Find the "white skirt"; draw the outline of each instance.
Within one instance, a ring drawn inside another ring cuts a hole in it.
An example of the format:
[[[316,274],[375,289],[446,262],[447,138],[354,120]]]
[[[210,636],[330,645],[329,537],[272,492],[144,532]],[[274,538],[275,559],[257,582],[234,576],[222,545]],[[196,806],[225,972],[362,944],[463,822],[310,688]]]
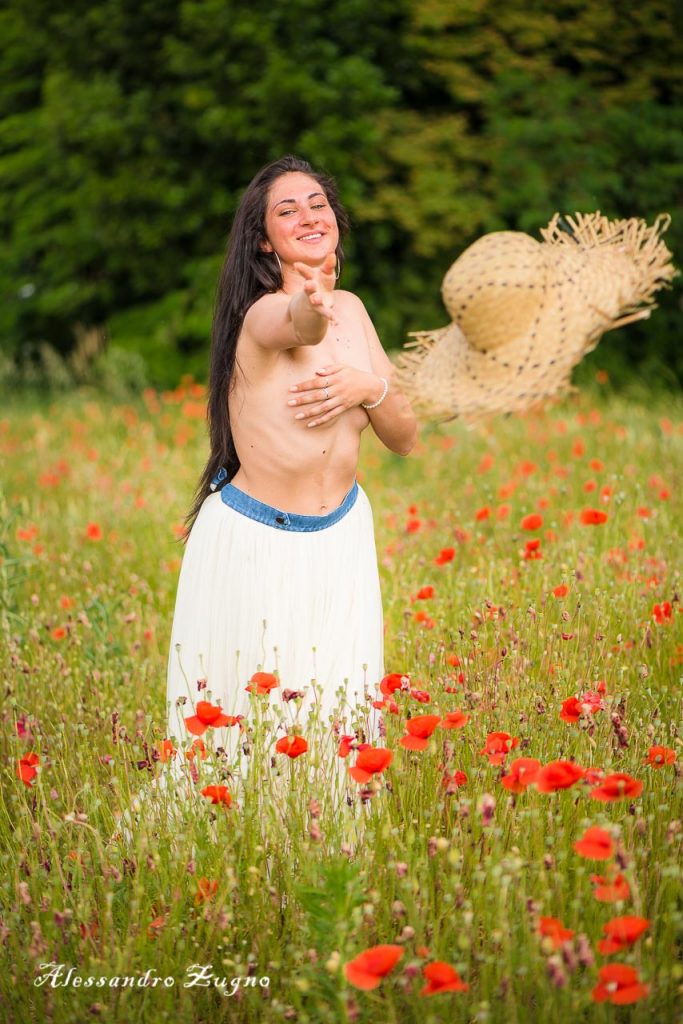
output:
[[[232,507],[219,490],[209,495],[202,505],[187,542],[180,571],[170,643],[167,679],[167,737],[175,739],[179,761],[194,740],[184,723],[198,701],[208,700],[229,715],[244,715],[245,724],[253,724],[256,704],[259,710],[268,704],[272,721],[279,721],[278,736],[291,735],[294,724],[306,739],[310,712],[316,708],[322,734],[327,734],[326,757],[336,757],[338,735],[353,732],[354,708],[364,708],[365,742],[377,743],[378,716],[370,709],[383,673],[384,636],[382,606],[371,505],[363,489],[356,482],[340,507],[324,518],[291,515],[292,523],[334,520],[323,528],[272,525],[272,513],[289,523],[288,515],[255,501],[228,484],[237,502],[267,511],[264,522]],[[280,681],[267,698],[253,698],[245,688],[256,671],[275,673]],[[244,739],[239,727],[208,730],[232,758]],[[287,690],[304,692],[304,696],[287,701],[283,697]],[[354,491],[356,499],[340,518],[336,518]]]

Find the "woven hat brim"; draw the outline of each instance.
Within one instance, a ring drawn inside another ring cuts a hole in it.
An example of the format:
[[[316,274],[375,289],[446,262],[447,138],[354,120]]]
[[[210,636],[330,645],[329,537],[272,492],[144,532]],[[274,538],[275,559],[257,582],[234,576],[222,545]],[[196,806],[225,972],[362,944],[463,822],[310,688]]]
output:
[[[595,346],[606,331],[649,316],[654,307],[654,291],[668,284],[676,272],[669,251],[658,236],[669,225],[668,215],[662,215],[651,228],[641,220],[609,221],[598,213],[568,218],[571,234],[558,228],[559,213],[541,233],[545,244],[534,243],[543,253],[542,267],[537,263],[533,285],[536,290],[533,316],[524,322],[524,329],[490,350],[470,344],[457,321],[439,330],[416,332],[395,360],[395,380],[422,416],[439,419],[461,417],[469,422],[503,413],[522,412],[558,399],[570,389],[571,369]],[[489,317],[491,333],[508,329],[498,281],[495,293],[495,313],[483,285],[475,285],[477,307],[473,308],[471,263],[461,257],[447,273],[449,307],[458,317],[458,287],[469,301],[467,316]],[[521,298],[519,293],[510,291],[510,324],[514,325]],[[497,244],[495,234],[474,243],[472,250],[483,242],[492,250]],[[519,235],[527,252],[529,236]],[[460,260],[463,269],[461,281],[457,273]],[[510,234],[506,233],[504,242],[509,248]]]

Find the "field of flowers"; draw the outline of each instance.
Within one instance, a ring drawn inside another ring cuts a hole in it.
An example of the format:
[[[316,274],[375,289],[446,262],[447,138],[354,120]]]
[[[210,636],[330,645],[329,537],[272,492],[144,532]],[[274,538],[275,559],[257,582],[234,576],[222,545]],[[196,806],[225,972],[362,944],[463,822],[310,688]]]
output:
[[[275,677],[250,679],[252,718],[239,724],[250,765],[246,781],[238,787],[212,737],[218,712],[201,693],[185,737],[166,737],[165,672],[175,591],[183,550],[178,533],[205,458],[204,391],[188,379],[175,390],[120,405],[87,393],[32,405],[8,402],[0,413],[0,593],[2,681],[0,875],[2,1021],[338,1022],[674,1021],[683,1019],[681,733],[683,654],[681,587],[683,402],[653,400],[649,408],[614,397],[574,396],[543,414],[504,419],[471,432],[458,423],[426,428],[409,459],[393,456],[366,430],[359,478],[373,506],[385,615],[385,679],[374,680],[367,699],[381,709],[385,733],[381,748],[363,744],[363,712],[321,752],[316,722],[299,736],[277,737],[268,706],[279,699]],[[319,767],[326,756],[341,768],[346,790],[338,802]],[[190,795],[174,798],[168,774],[181,761],[191,774]]]

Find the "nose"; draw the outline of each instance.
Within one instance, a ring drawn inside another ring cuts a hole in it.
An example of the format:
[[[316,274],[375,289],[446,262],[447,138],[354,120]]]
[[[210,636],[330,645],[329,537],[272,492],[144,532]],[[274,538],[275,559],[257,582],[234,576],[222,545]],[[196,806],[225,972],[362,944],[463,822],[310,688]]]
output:
[[[316,210],[303,208],[301,215],[300,220],[302,224],[309,225],[316,223],[319,218]]]

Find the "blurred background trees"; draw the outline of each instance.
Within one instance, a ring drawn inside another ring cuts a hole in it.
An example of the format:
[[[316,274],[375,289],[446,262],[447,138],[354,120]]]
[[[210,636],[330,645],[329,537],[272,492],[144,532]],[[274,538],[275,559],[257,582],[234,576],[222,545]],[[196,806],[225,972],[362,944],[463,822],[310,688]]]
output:
[[[438,326],[449,320],[440,301],[440,281],[454,258],[480,234],[506,228],[537,234],[555,212],[600,210],[609,216],[674,217],[665,239],[680,265],[683,245],[683,26],[674,3],[658,0],[627,10],[615,0],[326,0],[87,0],[6,0],[0,18],[0,354],[6,381],[52,359],[52,373],[75,377],[104,354],[104,366],[140,382],[172,387],[184,372],[205,378],[214,293],[231,219],[241,192],[260,165],[290,151],[335,175],[353,222],[342,286],[361,294],[388,350],[402,346],[408,331]],[[662,293],[653,319],[607,335],[589,359],[619,377],[652,374],[674,386],[683,384],[683,352],[680,345],[681,283]]]

